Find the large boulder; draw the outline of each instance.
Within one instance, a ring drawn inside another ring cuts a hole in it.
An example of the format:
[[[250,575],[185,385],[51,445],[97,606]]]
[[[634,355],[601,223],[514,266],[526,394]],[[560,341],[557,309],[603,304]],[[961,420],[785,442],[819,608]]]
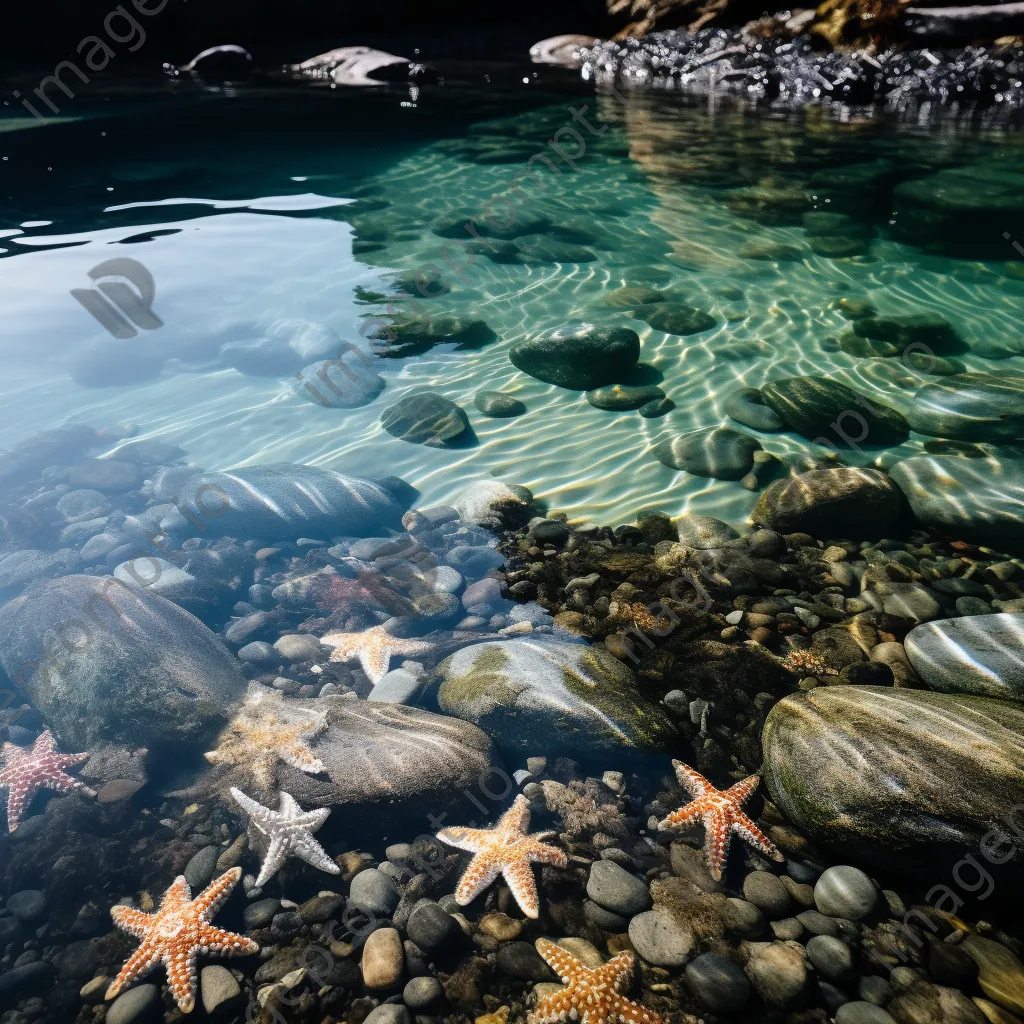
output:
[[[960,540],[974,540],[1016,553],[1024,550],[1024,462],[1001,458],[968,459],[955,456],[921,455],[898,462],[890,471],[891,479],[904,494],[918,522],[945,532]]]
[[[640,341],[635,331],[627,327],[570,322],[513,344],[509,351],[509,359],[519,370],[547,383],[574,390],[588,391],[608,384],[623,383],[633,370],[640,354]]]
[[[908,439],[909,426],[905,418],[898,412],[867,398],[846,385],[826,377],[804,376],[781,379],[764,385],[760,392],[764,403],[795,431],[807,438],[832,445],[861,446],[886,446],[899,444]]]
[[[916,626],[906,637],[905,649],[913,667],[929,687],[942,692],[971,694],[1024,701],[1024,613],[1003,613],[946,619]]]
[[[523,638],[478,644],[456,652],[439,665],[429,687],[442,711],[480,726],[503,747],[521,753],[542,755],[558,751],[582,755],[606,754],[628,748],[660,750],[677,736],[665,712],[639,694],[633,673],[602,648],[551,639],[537,640]]]
[[[808,837],[842,851],[850,859],[911,874],[922,872],[937,879],[946,864],[969,853],[977,855],[983,837],[1002,823],[1013,808],[1024,805],[1024,708],[1014,703],[972,696],[869,686],[833,686],[787,697],[772,708],[763,730],[764,777],[773,799],[784,813]]]
[[[244,539],[280,539],[301,537],[375,536],[389,528],[400,529],[402,514],[409,508],[416,493],[413,488],[394,477],[377,480],[362,479],[311,466],[286,464],[273,464],[240,468],[234,471],[202,473],[183,484],[175,509],[160,524],[163,532],[174,535],[190,533],[202,536],[232,536]]]
[[[919,433],[936,437],[994,443],[1012,441],[1024,438],[1024,378],[978,373],[962,373],[947,376],[940,380],[928,382],[916,392],[908,417],[912,429]]]
[[[882,537],[900,518],[902,501],[899,490],[885,474],[873,469],[838,467],[814,470],[774,482],[763,492],[752,514],[753,521],[781,533],[805,532],[817,537]]]
[[[164,598],[111,578],[73,575],[42,583],[0,608],[0,664],[69,749],[86,750],[101,743],[174,751],[176,755],[202,747],[223,723],[230,708],[244,694],[245,684],[238,662],[202,622]]]

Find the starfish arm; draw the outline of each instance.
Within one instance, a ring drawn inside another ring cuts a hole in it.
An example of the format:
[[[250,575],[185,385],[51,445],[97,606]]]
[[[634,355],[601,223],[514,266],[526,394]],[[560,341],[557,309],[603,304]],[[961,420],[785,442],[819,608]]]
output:
[[[182,909],[191,902],[191,890],[184,876],[179,874],[162,898],[158,911]]]
[[[732,830],[732,822],[721,811],[705,815],[705,855],[712,877],[716,880],[721,880],[731,840]]]
[[[299,804],[291,794],[281,790],[279,793],[279,803],[278,814],[291,818],[296,818],[303,813]]]
[[[182,1013],[190,1013],[194,1009],[197,986],[196,961],[196,950],[192,948],[186,952],[180,953],[167,952],[164,956],[169,989]]]
[[[67,754],[55,755],[58,766],[62,769],[83,763],[91,756],[87,753],[81,753],[77,754]]]
[[[374,686],[378,684],[388,670],[392,653],[392,649],[383,642],[379,642],[361,647],[358,655],[358,659],[364,672]]]
[[[528,847],[528,855],[530,859],[536,862],[564,868],[568,866],[568,855],[562,849],[535,841],[537,837],[529,837],[533,840]]]
[[[275,835],[271,840],[254,887],[256,889],[262,889],[265,885],[277,872],[286,860],[288,853],[287,845],[282,837]]]
[[[702,818],[702,808],[699,800],[695,800],[690,803],[681,807],[667,815],[660,823],[660,827],[665,828],[673,827],[684,828],[691,826]]]
[[[662,1024],[662,1018],[657,1014],[617,993],[607,996],[608,1007],[606,1019],[620,1024],[621,1021],[627,1024]]]
[[[149,974],[160,962],[162,958],[160,951],[151,941],[145,941],[128,959],[105,993],[105,999],[109,1000],[114,998],[125,988]]]
[[[294,820],[295,824],[307,831],[314,834],[324,823],[331,813],[331,808],[328,807],[300,813]]]
[[[204,949],[222,956],[241,956],[256,953],[260,950],[257,942],[241,934],[232,932],[209,924],[200,924],[198,936],[200,946]]]
[[[208,920],[227,899],[242,875],[242,867],[234,867],[215,879],[198,895],[194,901],[195,908],[201,918]]]
[[[31,749],[32,755],[39,755],[55,752],[56,743],[51,731],[47,728],[34,741]]]
[[[606,980],[613,991],[618,992],[628,988],[632,982],[636,962],[635,957],[629,950],[619,953],[605,964],[598,971],[602,981]]]
[[[747,842],[764,854],[779,862],[785,861],[784,855],[778,849],[747,815],[738,812],[731,826],[737,834]]]
[[[339,874],[342,870],[330,857],[317,841],[308,835],[304,835],[296,839],[294,850],[294,854],[308,864],[321,871],[332,874]]]
[[[470,862],[461,878],[455,891],[456,902],[463,907],[468,904],[494,882],[503,866],[486,854],[477,854]]]
[[[21,819],[37,788],[20,779],[16,778],[8,784],[9,788],[7,803],[8,830],[11,834],[17,829]]]
[[[569,990],[563,989],[539,1000],[534,1011],[528,1015],[528,1024],[554,1024],[568,1020],[575,1009],[571,1001],[572,996]]]
[[[752,775],[735,784],[725,792],[730,798],[735,799],[738,805],[742,805],[751,797],[758,787],[760,780],[760,776],[756,775]]]
[[[478,852],[489,845],[492,835],[488,830],[460,827],[447,827],[438,832],[436,838],[447,844],[460,849],[472,852]]]
[[[515,799],[512,805],[501,817],[496,827],[498,829],[513,830],[520,833],[525,833],[529,826],[530,816],[530,806],[527,798],[520,793]]]
[[[143,939],[152,927],[154,916],[124,905],[115,905],[110,911],[113,921],[117,927],[139,939]]]
[[[58,792],[65,793],[80,789],[86,795],[90,795],[94,796],[95,792],[88,787],[81,781],[61,771],[59,774],[52,778],[43,780],[43,785]]]
[[[250,818],[260,826],[266,827],[275,816],[273,811],[254,800],[236,787],[232,787],[229,791],[233,798]]]
[[[534,943],[537,951],[565,984],[580,976],[585,969],[581,962],[565,949],[548,939],[540,938]]]
[[[503,876],[509,887],[516,902],[526,917],[536,920],[539,916],[539,899],[532,868],[527,860],[523,859],[505,865],[502,870]]]
[[[690,767],[677,760],[672,761],[679,784],[696,800],[710,790],[714,792],[714,788],[707,779]]]

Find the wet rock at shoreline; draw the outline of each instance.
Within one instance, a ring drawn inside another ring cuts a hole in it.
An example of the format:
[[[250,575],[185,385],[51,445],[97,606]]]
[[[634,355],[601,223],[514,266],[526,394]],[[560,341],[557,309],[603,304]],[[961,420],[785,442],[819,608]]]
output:
[[[70,575],[38,586],[0,608],[0,664],[22,687],[64,743],[79,751],[104,743],[182,751],[201,750],[224,721],[231,706],[243,696],[245,685],[238,663],[203,623],[164,598],[108,578]]]
[[[994,457],[972,459],[940,455],[922,455],[899,461],[890,472],[891,479],[904,494],[918,522],[927,527],[936,528],[959,539],[1003,547],[1013,553],[1024,552],[1024,462]]]
[[[479,644],[457,652],[440,665],[431,684],[441,711],[477,724],[505,748],[537,755],[555,748],[580,754],[617,751],[626,748],[661,749],[676,733],[662,709],[647,702],[638,692],[632,672],[603,649],[554,640],[517,639]]]
[[[302,464],[270,464],[242,468],[227,472],[203,473],[189,480],[181,489],[176,508],[159,523],[163,532],[173,535],[229,536],[270,539],[336,535],[371,536],[388,527],[401,528],[401,518],[415,496],[415,489],[394,477],[370,481]]]
[[[919,625],[908,634],[905,641],[906,652],[912,666],[931,689],[948,693],[960,693],[1024,701],[1024,613],[963,616]]]
[[[627,378],[639,359],[640,343],[638,335],[630,328],[570,322],[561,326],[515,343],[509,350],[510,361],[521,371],[547,383],[572,390],[589,391]]]
[[[829,686],[785,698],[769,712],[763,735],[765,781],[777,805],[810,839],[835,847],[857,861],[907,873],[928,872],[930,878],[944,862],[974,852],[985,836],[1004,819],[1008,809],[1024,801],[1024,709],[1012,703],[971,696],[865,686]]]
[[[652,449],[652,453],[663,465],[699,476],[723,480],[739,480],[752,470],[754,463],[754,453],[761,450],[760,442],[751,436],[727,427],[714,427],[701,429],[662,441]]]
[[[522,401],[506,393],[494,391],[482,391],[477,393],[474,399],[474,406],[485,415],[494,418],[508,418],[520,416],[527,412],[527,407]]]
[[[878,470],[838,467],[829,469],[814,470],[772,483],[762,494],[752,514],[754,521],[784,534],[802,532],[814,535],[863,537],[883,534],[896,524],[901,513],[902,499],[899,490],[889,478]]]
[[[909,425],[900,413],[865,397],[842,383],[823,377],[806,376],[786,378],[768,383],[761,388],[762,400],[787,424],[798,433],[809,439],[826,441],[833,445],[897,445],[908,439]]]
[[[435,448],[462,447],[475,442],[475,435],[464,410],[455,403],[435,392],[423,391],[406,395],[382,413],[381,423],[385,431],[398,439]]]

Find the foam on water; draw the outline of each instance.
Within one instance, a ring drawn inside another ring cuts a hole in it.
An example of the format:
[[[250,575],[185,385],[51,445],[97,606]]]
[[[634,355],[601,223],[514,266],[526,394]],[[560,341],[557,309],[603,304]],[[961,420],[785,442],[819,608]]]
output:
[[[152,209],[153,222],[37,236],[29,229],[3,239],[11,254],[0,262],[0,296],[6,315],[0,445],[71,418],[103,426],[127,420],[141,424],[142,436],[168,439],[187,449],[189,461],[213,469],[265,462],[305,462],[357,475],[398,474],[422,490],[422,504],[447,500],[472,478],[492,476],[527,485],[555,509],[604,522],[630,521],[641,508],[709,514],[737,522],[746,518],[757,496],[736,484],[669,470],[650,455],[650,447],[668,436],[728,422],[722,408],[732,390],[795,374],[829,374],[903,411],[921,375],[894,361],[857,359],[822,343],[849,328],[831,304],[842,296],[868,299],[881,313],[938,312],[973,342],[1019,336],[1024,312],[1024,283],[1003,276],[1002,265],[925,256],[917,249],[877,237],[868,256],[834,260],[813,254],[800,227],[759,224],[725,206],[720,186],[813,175],[815,153],[827,167],[894,156],[932,168],[1018,147],[1016,140],[972,140],[950,133],[896,135],[881,125],[796,122],[657,106],[637,97],[627,109],[616,99],[600,99],[590,124],[608,128],[587,140],[587,152],[556,174],[536,164],[536,178],[521,177],[512,201],[563,223],[580,223],[600,236],[594,263],[498,265],[479,255],[444,297],[422,301],[430,313],[472,313],[483,318],[501,339],[475,351],[441,346],[419,356],[373,362],[388,386],[372,404],[358,409],[325,409],[297,397],[289,381],[246,376],[194,356],[224,342],[259,337],[276,319],[301,319],[328,325],[345,341],[359,342],[363,318],[384,308],[359,302],[355,288],[390,292],[393,273],[439,263],[443,242],[428,226],[443,213],[483,214],[525,166],[530,147],[555,159],[546,144],[560,125],[572,124],[566,104],[481,125],[472,138],[524,150],[523,160],[490,164],[467,160],[458,139],[426,143],[364,181],[359,192],[389,204],[376,211],[349,214],[339,200],[351,198],[331,175],[306,175],[294,153],[279,160],[280,194],[229,202],[156,193],[115,209]],[[658,370],[676,409],[662,420],[597,410],[580,394],[541,383],[517,371],[506,358],[511,342],[571,318],[629,325],[642,337],[642,361]],[[159,347],[171,357],[159,378],[139,384],[87,389],[67,376],[68,358],[82,346],[110,340],[69,293],[88,284],[88,270],[117,255],[142,261],[156,280],[155,310],[165,327],[138,335],[133,344]],[[451,452],[408,444],[382,431],[379,413],[405,393],[427,387],[465,407],[480,444]],[[689,338],[666,334],[602,302],[611,289],[638,284],[663,286],[714,315],[717,327]],[[472,396],[485,389],[506,391],[527,403],[527,416],[491,420],[474,409]],[[737,253],[755,239],[798,246],[802,257],[794,262],[755,261]],[[764,447],[779,456],[807,449],[807,440],[785,433],[760,436]],[[1024,356],[997,362],[968,354],[963,361],[972,369],[1024,371]],[[168,231],[138,245],[118,245],[126,237]],[[903,446],[907,455],[921,448],[920,437]],[[448,250],[458,265],[463,247]]]

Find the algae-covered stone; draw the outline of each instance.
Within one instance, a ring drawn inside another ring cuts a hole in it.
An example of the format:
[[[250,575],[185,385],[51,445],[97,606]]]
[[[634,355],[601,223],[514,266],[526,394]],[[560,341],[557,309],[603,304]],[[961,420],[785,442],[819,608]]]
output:
[[[895,445],[907,440],[910,426],[900,413],[865,397],[846,385],[825,377],[805,376],[788,378],[771,382],[761,388],[762,400],[794,430],[812,440],[823,440],[835,445]]]
[[[770,711],[763,733],[764,777],[773,799],[791,822],[809,838],[842,850],[845,858],[910,873],[924,871],[937,878],[941,867],[968,853],[977,854],[982,841],[995,842],[992,833],[1011,808],[1024,804],[1024,709],[1015,703],[972,696],[869,686],[832,686],[785,698]],[[1011,860],[1005,870],[1021,870]]]
[[[863,338],[893,343],[902,350],[908,346],[915,346],[920,350],[926,349],[936,353],[949,354],[965,351],[967,347],[954,327],[942,315],[931,313],[916,313],[900,315],[876,315],[855,320],[853,326],[854,333]]]
[[[946,376],[941,380],[927,383],[917,391],[908,414],[910,425],[916,432],[936,437],[995,443],[1024,439],[1024,379],[983,373],[967,372]]]
[[[814,536],[876,537],[884,534],[899,518],[903,506],[899,490],[880,470],[837,467],[811,471],[774,482],[762,494],[752,514],[753,521],[782,533],[806,532]]]
[[[640,341],[635,331],[625,327],[570,322],[513,344],[509,351],[509,359],[518,369],[542,381],[568,389],[586,391],[621,381],[632,371],[640,355]]]
[[[904,494],[918,522],[924,526],[936,528],[963,540],[976,540],[1014,553],[1024,551],[1024,462],[1004,458],[966,458],[950,455],[923,455],[900,461],[891,469],[891,478]]]
[[[634,748],[645,750],[662,749],[676,737],[674,728],[660,707],[647,701],[639,692],[632,672],[602,648],[555,640],[533,640],[524,638],[473,645],[455,653],[439,665],[430,686],[442,711],[481,726],[500,746],[522,753],[542,755],[556,750],[584,755]]]
[[[652,305],[638,307],[634,314],[654,329],[675,335],[686,336],[706,331],[716,326],[717,320],[706,311],[694,306],[676,302],[663,302]]]
[[[666,295],[662,292],[653,288],[630,286],[626,286],[614,290],[604,295],[604,303],[614,308],[627,309],[666,301]]]

